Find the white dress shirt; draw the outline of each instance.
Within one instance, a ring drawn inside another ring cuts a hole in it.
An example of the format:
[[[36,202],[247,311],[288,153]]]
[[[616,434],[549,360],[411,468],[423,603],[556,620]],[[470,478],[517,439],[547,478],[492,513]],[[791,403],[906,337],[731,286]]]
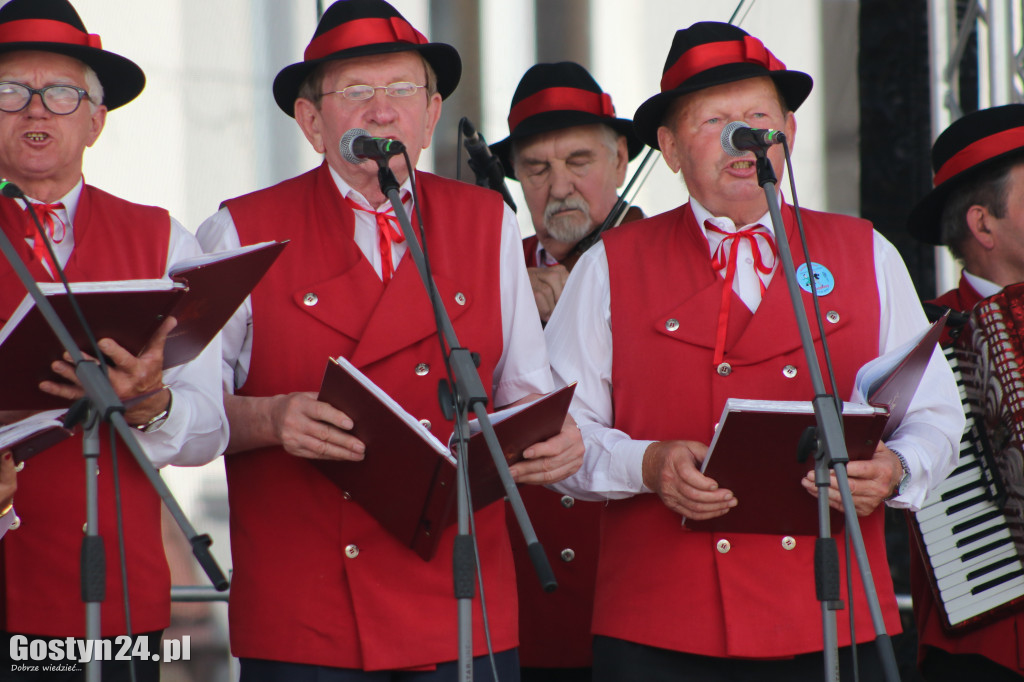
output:
[[[531,393],[547,393],[554,389],[541,329],[527,272],[523,260],[520,233],[514,213],[505,205],[503,209],[500,249],[501,313],[504,344],[502,354],[495,367],[493,388],[494,404],[490,409],[510,404]],[[253,323],[251,302],[248,297],[223,330],[224,342],[223,380],[225,390],[232,393],[244,384],[250,365]],[[224,208],[205,221],[196,233],[204,251],[212,252],[239,247],[240,241],[229,210]],[[381,277],[381,257],[376,220],[372,214],[364,211],[353,211],[355,223],[354,240],[377,274]],[[340,193],[369,209],[369,203],[331,168],[330,172]],[[392,256],[396,271],[408,249],[408,244],[394,242],[392,246]],[[400,195],[406,197],[404,205],[410,212],[414,206],[409,179],[402,184]],[[481,226],[482,230],[497,226]]]
[[[608,261],[603,243],[599,243],[585,253],[574,268],[545,331],[556,382],[579,381],[571,410],[582,431],[586,452],[581,471],[552,487],[588,500],[620,499],[651,491],[642,482],[643,453],[653,441],[632,440],[628,434],[610,427],[613,421],[611,386],[613,358]],[[904,455],[913,477],[902,495],[888,502],[892,507],[919,509],[929,489],[940,482],[955,467],[963,424],[963,414],[954,379],[940,350],[936,349],[903,421],[886,445]],[[875,273],[880,302],[878,354],[897,348],[928,325],[907,270],[894,246],[875,231],[873,244]],[[733,288],[740,296],[741,278],[739,266]],[[755,312],[761,299],[758,291],[757,301],[743,300]],[[707,212],[695,204],[698,225],[703,226],[699,211]],[[766,214],[760,223],[770,228],[771,223]],[[746,291],[756,287],[756,274],[746,273],[755,278]]]
[[[159,429],[148,433],[138,432],[137,438],[152,463],[159,468],[169,464],[192,466],[204,464],[216,458],[226,447],[228,439],[228,427],[218,377],[219,358],[221,354],[221,340],[218,334],[194,361],[165,371],[162,381],[170,387],[172,403],[168,418]],[[68,262],[74,247],[74,219],[84,183],[82,179],[70,192],[59,200],[66,208],[59,217],[65,220],[66,235],[62,241],[54,245],[58,260],[62,268]],[[195,237],[172,217],[167,259],[168,270],[174,263],[185,258],[200,255],[202,251]]]

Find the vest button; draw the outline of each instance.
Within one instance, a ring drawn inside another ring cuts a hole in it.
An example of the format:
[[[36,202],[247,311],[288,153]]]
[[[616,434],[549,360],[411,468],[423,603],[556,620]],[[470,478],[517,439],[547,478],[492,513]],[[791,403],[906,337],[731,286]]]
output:
[[[304,295],[303,301],[304,305],[309,306],[315,306],[318,302],[318,296],[314,293],[310,292]]]
[[[732,369],[730,363],[722,362],[717,366],[716,370],[719,375],[724,377],[729,375],[732,373]]]
[[[461,292],[455,293],[454,299],[457,304],[461,306],[466,305],[466,296]]]
[[[353,559],[359,556],[360,551],[357,545],[353,544],[350,544],[345,546],[345,554],[347,558]]]
[[[827,312],[826,318],[828,322],[833,324],[837,323],[840,319],[840,314],[836,311],[832,310]]]
[[[429,364],[425,363],[420,363],[415,366],[414,371],[417,376],[424,376],[428,374],[430,370]]]
[[[574,550],[570,548],[566,548],[561,551],[560,556],[561,560],[567,563],[572,562],[575,558],[575,554]]]
[[[14,530],[18,529],[21,525],[21,519],[16,514],[8,530]]]
[[[796,377],[798,372],[797,368],[792,365],[786,365],[782,371],[784,377],[791,379]]]
[[[347,491],[343,491],[342,496],[344,500],[349,501],[352,499],[351,493]]]
[[[666,321],[665,326],[666,330],[670,332],[674,332],[678,329],[680,325],[678,320],[674,318],[671,318]]]
[[[781,543],[784,550],[790,550],[794,549],[796,545],[796,541],[794,537],[790,536],[786,536],[782,538]]]
[[[731,543],[726,539],[719,539],[716,544],[716,548],[718,552],[724,554],[729,552],[731,548]]]
[[[426,419],[422,419],[418,421],[422,426],[428,430],[430,429],[432,425],[430,421]]]
[[[565,495],[561,497],[560,501],[563,507],[568,508],[573,508],[575,501],[573,497],[568,495]]]

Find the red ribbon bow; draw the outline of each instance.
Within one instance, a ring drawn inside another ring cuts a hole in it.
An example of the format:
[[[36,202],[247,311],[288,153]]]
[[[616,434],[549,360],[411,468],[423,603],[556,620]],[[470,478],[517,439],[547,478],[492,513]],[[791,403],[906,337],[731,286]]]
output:
[[[405,237],[399,227],[398,220],[390,203],[386,204],[387,208],[383,210],[374,210],[362,206],[349,197],[344,197],[347,204],[354,210],[374,215],[379,231],[378,242],[381,254],[381,271],[382,281],[386,285],[394,275],[394,265],[392,259],[392,243],[404,243]]]
[[[57,211],[66,207],[61,202],[49,204],[45,203],[36,203],[32,205],[48,238],[54,243],[62,242],[66,235],[66,225],[57,212]],[[30,216],[26,230],[26,238],[33,241],[32,252],[33,258],[44,264],[52,276],[57,274],[57,268],[50,256],[45,240],[40,237]],[[56,228],[59,223],[59,230]]]
[[[762,225],[758,224],[749,226],[735,232],[726,232],[709,221],[704,221],[707,231],[725,235],[713,255],[711,264],[716,271],[726,268],[724,285],[717,328],[716,339],[713,361],[713,366],[717,367],[722,362],[732,296],[739,247],[742,241],[747,241],[752,251],[755,271],[758,275],[762,298],[766,289],[762,276],[772,273],[778,254],[773,235]],[[772,254],[771,264],[765,263],[757,239],[762,238]],[[728,257],[724,252],[728,246]]]

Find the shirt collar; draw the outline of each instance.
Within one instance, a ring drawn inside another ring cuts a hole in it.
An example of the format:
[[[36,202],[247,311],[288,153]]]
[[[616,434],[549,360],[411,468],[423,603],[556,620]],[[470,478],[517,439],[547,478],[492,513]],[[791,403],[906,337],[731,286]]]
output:
[[[348,197],[370,210],[374,210],[363,195],[348,183],[328,164],[331,175],[342,197]],[[403,197],[403,203],[408,206],[412,205],[411,179],[407,178],[400,186],[400,196]]]
[[[738,229],[733,220],[727,217],[721,217],[713,216],[698,200],[691,196],[689,200],[696,220],[702,230],[706,235],[706,230],[704,227],[705,221],[710,221],[717,227],[727,232],[735,232],[747,226],[740,226]],[[750,225],[760,224],[774,237],[773,225],[770,216],[770,212],[766,212],[759,220]]]
[[[988,280],[973,274],[963,269],[962,274],[968,282],[982,298],[987,298],[1000,292],[1004,288]]]
[[[63,203],[67,216],[67,225],[70,227],[73,222],[84,185],[84,176],[76,184],[68,193],[53,203]],[[24,208],[25,204],[24,200],[18,199],[19,204]],[[44,203],[37,200],[33,197],[28,197],[35,203]]]

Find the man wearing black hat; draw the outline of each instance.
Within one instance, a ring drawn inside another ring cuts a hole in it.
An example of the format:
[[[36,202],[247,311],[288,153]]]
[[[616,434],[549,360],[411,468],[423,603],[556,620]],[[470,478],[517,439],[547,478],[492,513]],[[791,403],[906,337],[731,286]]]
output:
[[[510,136],[490,146],[505,168],[507,177],[520,180],[537,233],[523,240],[524,255],[540,317],[545,323],[555,307],[571,268],[579,256],[578,242],[602,224],[618,199],[617,188],[624,181],[628,162],[644,148],[628,119],[616,118],[612,101],[583,66],[573,62],[535,64],[524,75],[515,91],[508,119]],[[600,504],[577,501],[539,486],[520,490],[540,541],[549,551],[559,588],[555,593],[544,593],[534,574],[526,546],[518,532],[510,529],[519,590],[520,618],[520,658],[523,680],[589,680],[591,658],[590,627],[596,569]],[[630,207],[623,222],[643,217],[639,208]]]
[[[58,264],[71,281],[161,278],[173,262],[202,253],[196,240],[163,209],[132,204],[84,183],[82,172],[83,153],[101,134],[108,111],[128,103],[142,91],[146,79],[136,63],[102,48],[99,37],[88,32],[67,0],[12,0],[0,8],[0,175],[18,186],[35,206],[57,255],[54,264],[20,200],[0,199],[0,223],[38,281],[56,281]],[[3,539],[0,597],[0,628],[6,653],[7,639],[17,633],[30,639],[84,637],[86,630],[78,568],[86,503],[81,435],[57,445],[29,462],[19,476],[17,501],[22,527]],[[227,423],[217,380],[219,338],[192,363],[163,373],[163,344],[171,325],[165,325],[137,358],[109,339],[99,341],[101,350],[114,361],[109,378],[127,407],[126,420],[140,429],[139,441],[155,464],[200,464],[215,458],[227,443]],[[170,576],[161,541],[161,501],[133,459],[124,453],[117,461],[131,607],[131,628],[155,654],[170,613]],[[121,576],[111,550],[118,536],[109,439],[103,438],[99,463],[99,533],[107,542],[106,599],[102,605],[101,633],[106,638],[128,633]],[[4,262],[0,266],[0,316],[6,319],[26,294],[12,269]],[[81,396],[70,365],[58,362],[55,380],[42,383],[42,390],[72,400]],[[128,679],[127,663],[119,660],[102,666],[104,679]],[[138,660],[139,679],[157,679],[158,663]],[[4,679],[35,679],[34,674],[4,670]]]
[[[580,381],[573,412],[583,431],[587,454],[581,471],[555,487],[609,501],[603,513],[594,620],[595,680],[813,680],[823,673],[821,606],[815,598],[814,537],[701,531],[681,527],[681,519],[717,519],[745,501],[698,472],[727,397],[811,401],[813,394],[784,276],[778,274],[774,233],[752,156],[727,156],[719,138],[730,121],[783,131],[791,142],[796,128],[793,112],[811,91],[811,77],[787,68],[757,39],[728,24],[704,22],[676,32],[658,94],[643,104],[633,117],[641,140],[661,150],[671,170],[681,172],[691,201],[667,213],[615,229],[580,259],[546,330],[556,378]],[[909,277],[895,249],[862,220],[804,210],[802,217],[841,398],[849,397],[857,368],[909,339],[927,325]],[[887,628],[896,632],[900,620],[886,562],[881,504],[920,506],[930,483],[950,470],[963,421],[952,375],[937,351],[905,418],[888,443],[878,445],[872,459],[848,464],[849,478]],[[852,598],[843,589],[842,600],[856,608],[856,641],[875,640],[862,587],[855,579]],[[845,676],[851,667],[849,618],[838,617],[839,660]],[[873,645],[858,646],[861,677],[879,680],[880,669]],[[791,205],[781,208],[798,271],[804,264]],[[815,495],[812,472],[791,483]],[[781,171],[782,154],[776,146],[767,155]],[[830,506],[841,510],[838,491],[831,488]],[[751,434],[751,457],[759,455],[757,434]],[[804,275],[804,301],[809,306],[810,278]]]
[[[379,187],[375,162],[349,163],[339,151],[339,141],[350,128],[400,140],[409,152],[409,165],[398,156],[390,162],[405,192],[404,208],[419,210],[434,276],[462,344],[480,355],[480,375],[494,405],[505,405],[553,388],[539,321],[534,311],[515,218],[497,193],[418,172],[414,197],[409,177],[422,149],[428,147],[443,101],[458,83],[462,64],[454,47],[429,41],[383,0],[344,0],[327,8],[301,62],[281,70],[273,86],[278,105],[296,120],[312,146],[327,157],[319,168],[270,188],[230,201],[199,229],[200,239],[209,250],[285,237],[292,242],[225,331],[226,408],[232,428],[227,463],[234,569],[229,617],[233,653],[241,658],[242,680],[389,679],[383,671],[409,669],[401,679],[456,679],[457,609],[452,592],[453,527],[444,530],[435,557],[427,562],[394,537],[309,463],[308,458],[363,460],[365,446],[348,432],[354,426],[349,416],[315,399],[328,357],[343,355],[444,440],[452,428],[438,406],[437,385],[445,370],[425,292]],[[517,677],[515,576],[501,502],[476,512],[476,534],[493,644],[502,680]],[[512,466],[518,483],[549,483],[575,471],[583,457],[579,431],[568,419],[563,434],[527,449],[527,461]],[[474,656],[486,654],[480,601],[474,603]],[[395,456],[402,453],[365,452],[365,457]],[[482,674],[489,666],[485,658],[474,666]]]
[[[521,182],[536,234],[524,240],[524,251],[532,286],[542,321],[548,320],[567,279],[569,270],[579,257],[578,243],[605,221],[618,200],[617,189],[624,181],[628,162],[645,146],[633,132],[632,120],[616,118],[611,98],[581,65],[571,62],[537,64],[526,72],[515,91],[508,119],[510,132],[508,137],[492,145],[491,149],[500,159],[508,177]],[[622,222],[627,222],[644,217],[638,208],[630,207]]]
[[[908,223],[911,234],[925,243],[947,246],[953,256],[963,264],[959,286],[932,302],[960,311],[969,311],[984,298],[997,294],[1003,287],[1024,281],[1024,130],[1024,105],[1012,104],[967,114],[950,125],[933,144],[934,189],[914,207]],[[1024,608],[1018,608],[986,624],[961,630],[959,634],[949,634],[943,629],[941,614],[932,592],[921,555],[915,548],[911,553],[911,571],[914,607],[918,625],[919,663],[922,674],[930,682],[942,682],[965,679],[1020,680],[1024,675]],[[942,343],[951,343],[948,333]]]

